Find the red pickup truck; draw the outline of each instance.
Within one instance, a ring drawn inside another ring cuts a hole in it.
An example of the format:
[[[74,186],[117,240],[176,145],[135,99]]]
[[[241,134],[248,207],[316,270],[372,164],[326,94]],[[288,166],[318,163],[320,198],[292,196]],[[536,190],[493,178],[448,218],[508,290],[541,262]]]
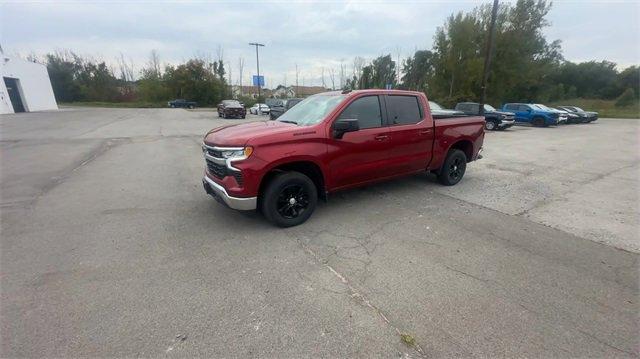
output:
[[[464,175],[467,163],[479,159],[484,137],[484,117],[451,117],[431,115],[426,95],[419,92],[392,90],[360,90],[358,91],[328,92],[308,97],[274,121],[254,122],[220,127],[207,132],[202,147],[206,164],[203,183],[206,192],[233,209],[242,210],[259,209],[268,220],[279,226],[286,227],[301,224],[311,216],[319,198],[325,199],[329,193],[382,180],[424,171],[435,172],[443,185],[455,185]]]

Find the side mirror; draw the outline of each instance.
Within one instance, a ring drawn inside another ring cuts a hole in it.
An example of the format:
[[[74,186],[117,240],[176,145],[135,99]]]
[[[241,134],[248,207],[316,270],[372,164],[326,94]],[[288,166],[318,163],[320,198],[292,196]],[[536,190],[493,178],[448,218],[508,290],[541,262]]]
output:
[[[359,129],[359,124],[357,119],[340,119],[335,121],[333,125],[333,130],[334,138],[340,139],[343,137],[344,133],[358,131]]]

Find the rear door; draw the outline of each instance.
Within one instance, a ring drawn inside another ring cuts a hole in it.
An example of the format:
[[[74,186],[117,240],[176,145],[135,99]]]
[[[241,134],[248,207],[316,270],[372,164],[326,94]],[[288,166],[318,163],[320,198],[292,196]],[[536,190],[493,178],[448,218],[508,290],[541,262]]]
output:
[[[427,115],[419,97],[414,95],[386,95],[385,99],[387,112],[387,122],[390,145],[388,166],[393,174],[398,174],[417,171],[426,169],[432,155],[432,147],[434,136],[432,119]]]
[[[345,133],[342,138],[329,138],[328,143],[328,164],[333,182],[330,188],[335,189],[365,182],[388,175],[389,170],[386,165],[389,154],[390,141],[387,127],[383,126],[382,96],[374,95],[366,95],[355,99],[341,112],[337,119],[357,119],[360,127],[358,131]]]

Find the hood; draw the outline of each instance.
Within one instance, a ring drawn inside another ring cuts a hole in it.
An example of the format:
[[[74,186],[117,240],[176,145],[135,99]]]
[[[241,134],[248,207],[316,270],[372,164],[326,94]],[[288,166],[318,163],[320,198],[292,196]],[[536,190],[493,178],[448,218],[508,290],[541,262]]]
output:
[[[586,114],[591,115],[598,115],[598,112],[589,111],[585,111]]]
[[[485,111],[485,114],[493,114],[507,116],[515,116],[515,113],[511,112],[504,111],[498,110],[494,111]]]
[[[245,146],[249,140],[255,137],[279,133],[292,132],[300,129],[298,125],[277,121],[262,121],[260,122],[253,122],[227,126],[219,127],[209,131],[205,137],[204,141],[207,145],[216,146]]]

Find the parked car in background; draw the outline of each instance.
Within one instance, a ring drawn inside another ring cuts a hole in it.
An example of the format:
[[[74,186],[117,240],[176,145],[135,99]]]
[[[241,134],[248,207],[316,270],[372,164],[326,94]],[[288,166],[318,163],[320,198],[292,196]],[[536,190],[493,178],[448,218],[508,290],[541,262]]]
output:
[[[218,116],[222,118],[239,118],[244,119],[246,116],[246,110],[243,104],[236,100],[223,100],[217,107]]]
[[[425,95],[422,91],[366,90],[321,93],[307,98],[274,121],[260,121],[216,128],[208,132],[203,139],[203,151],[205,162],[203,185],[206,193],[232,208],[239,210],[260,210],[269,221],[281,227],[289,227],[303,223],[311,216],[319,199],[324,198],[330,193],[400,176],[428,171],[436,173],[440,182],[448,186],[457,184],[464,176],[467,164],[480,158],[484,137],[484,118],[468,116],[446,119],[433,119]]]
[[[283,100],[283,101],[279,103],[274,106],[270,107],[270,119],[273,120],[277,119],[280,116],[298,103],[304,99],[298,98],[293,98],[291,99]]]
[[[547,106],[543,104],[532,104],[535,106],[543,110],[550,111],[558,113],[558,124],[567,124],[568,120],[568,115],[566,111],[553,108]]]
[[[192,101],[188,101],[184,99],[177,99],[170,101],[167,103],[169,108],[187,108],[192,109],[196,107],[197,103]]]
[[[270,112],[270,107],[265,104],[256,104],[250,108],[249,111],[252,114],[258,115],[258,109],[260,109],[261,113],[264,114],[269,114]]]
[[[492,105],[484,104],[485,129],[490,130],[503,130],[513,126],[515,122],[515,114],[512,112],[497,111]],[[471,102],[457,103],[454,109],[466,113],[464,114],[478,116],[480,113],[480,104]]]
[[[574,106],[568,106],[562,105],[564,106],[557,106],[562,109],[570,112],[574,114],[578,115],[583,123],[596,121],[598,118],[598,112],[586,111],[578,107]]]
[[[437,103],[432,101],[428,101],[430,109],[432,116],[436,117],[448,117],[465,116],[464,112],[455,110],[445,109],[440,105]]]
[[[559,111],[566,116],[567,116],[566,124],[571,124],[578,123],[582,122],[581,118],[578,115],[564,109],[556,107],[550,107],[555,110]]]
[[[505,103],[502,108],[503,111],[512,112],[515,114],[515,121],[522,123],[529,123],[534,126],[541,127],[546,127],[552,125],[557,125],[560,115],[557,111],[552,111],[538,107],[534,104],[518,103]]]

